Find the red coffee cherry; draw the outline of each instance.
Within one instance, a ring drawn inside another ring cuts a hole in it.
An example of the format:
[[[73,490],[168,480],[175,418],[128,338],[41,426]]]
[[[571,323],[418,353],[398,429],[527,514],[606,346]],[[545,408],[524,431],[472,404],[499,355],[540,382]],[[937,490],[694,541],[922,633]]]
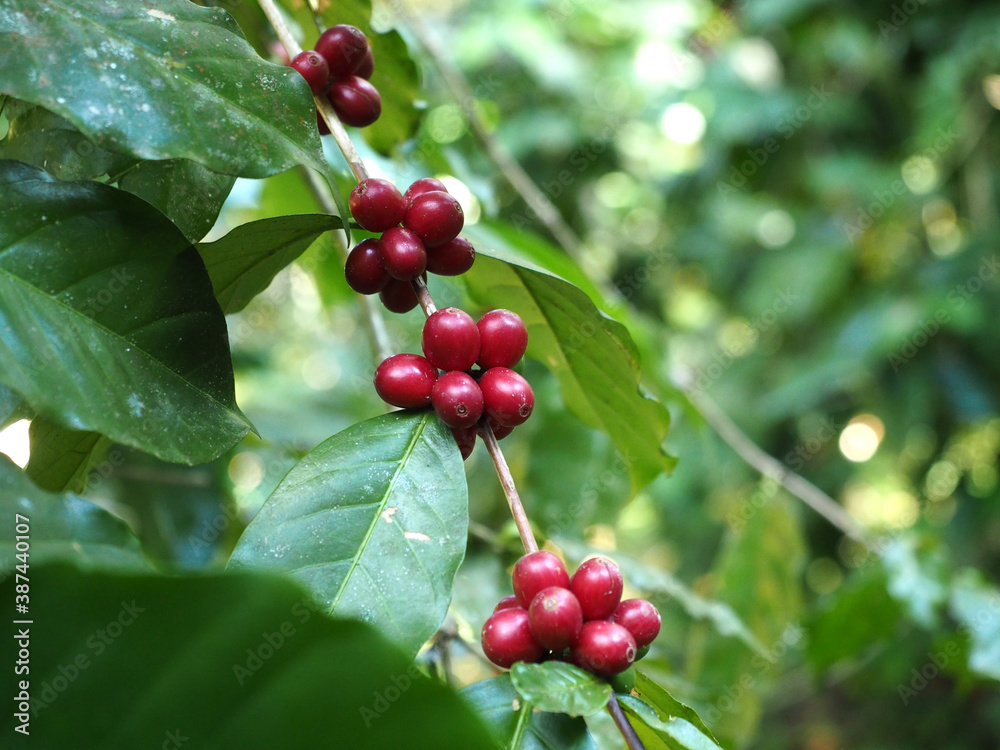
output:
[[[514,595],[509,595],[500,600],[500,601],[493,610],[494,613],[505,609],[522,608],[516,596]]]
[[[355,291],[361,294],[374,294],[380,292],[386,285],[391,278],[382,265],[380,257],[378,240],[371,238],[363,240],[350,251],[345,266],[345,275],[349,286]]]
[[[431,191],[413,197],[407,207],[403,222],[404,226],[416,233],[427,247],[434,247],[456,239],[464,225],[464,214],[460,204],[453,196],[441,191]]]
[[[423,245],[414,233],[401,227],[391,227],[384,232],[379,240],[379,250],[382,263],[389,275],[397,279],[408,280],[419,276],[425,269],[427,256]]]
[[[448,192],[444,183],[432,177],[416,179],[404,193],[404,201],[407,208],[417,196],[430,192]]]
[[[631,633],[620,625],[603,620],[585,622],[576,643],[572,646],[571,655],[572,661],[583,669],[599,676],[608,677],[628,669],[635,659],[637,648]]]
[[[536,641],[545,648],[555,651],[560,651],[571,646],[579,636],[583,626],[583,613],[578,601],[569,589],[554,586],[543,589],[534,596],[528,610],[531,629]]]
[[[480,378],[479,383],[484,397],[485,413],[499,424],[508,427],[514,427],[523,423],[530,415],[533,409],[534,401],[533,391],[528,383],[521,375],[506,367],[494,367],[485,371]]]
[[[366,127],[374,123],[380,116],[382,107],[381,98],[378,92],[371,83],[362,78],[353,75],[340,79],[335,79],[327,90],[327,96],[338,117],[344,124],[356,127]]]
[[[466,371],[472,367],[479,353],[479,332],[475,322],[468,314],[457,308],[450,307],[438,310],[428,318],[423,328],[421,341],[424,354],[434,365],[444,370]]]
[[[499,441],[505,438],[511,434],[515,428],[501,425],[491,418],[488,418],[487,421],[497,441]]]
[[[354,72],[354,75],[369,80],[373,74],[375,62],[373,52],[369,46],[361,62]]]
[[[420,408],[428,405],[431,400],[431,393],[438,374],[437,370],[423,357],[413,354],[405,353],[391,356],[382,362],[375,371],[374,382],[376,391],[383,400],[392,405],[403,408]]]
[[[546,588],[553,587],[569,588],[569,577],[565,566],[557,556],[550,552],[540,550],[523,556],[515,563],[512,573],[512,581],[514,593],[523,608],[528,608],[537,593]]]
[[[350,212],[361,227],[369,232],[383,232],[398,225],[402,220],[405,211],[403,197],[395,186],[387,180],[376,178],[369,178],[359,183],[352,191],[349,197]]]
[[[366,53],[369,49],[369,43],[364,33],[354,26],[344,24],[340,24],[329,28],[320,36],[315,46],[315,51],[324,57],[327,63],[331,77],[341,78],[352,74],[363,63]]]
[[[320,112],[317,109],[317,125],[320,135],[327,135],[331,132],[326,122],[323,118]]]
[[[459,236],[452,240],[429,249],[428,253],[427,270],[432,273],[444,276],[458,276],[470,270],[474,263],[476,255],[473,245],[465,237]]]
[[[391,278],[379,293],[379,297],[383,305],[390,311],[396,313],[405,313],[415,308],[419,302],[415,291],[410,282]]]
[[[440,419],[448,426],[454,428],[467,428],[474,427],[482,415],[483,407],[482,392],[474,379],[466,373],[458,371],[445,372],[438,378],[432,390],[432,404]]]
[[[569,587],[576,596],[583,610],[585,620],[602,620],[611,616],[620,602],[623,589],[623,577],[617,565],[607,558],[597,557],[588,560],[581,564],[573,576]]]
[[[536,642],[531,632],[527,611],[522,608],[501,610],[491,615],[484,625],[481,636],[484,653],[491,662],[502,668],[508,668],[517,661],[535,663],[541,661],[546,651]]]
[[[528,332],[523,320],[515,313],[509,310],[499,309],[488,312],[480,318],[477,324],[480,335],[480,352],[476,362],[484,369],[499,367],[511,368],[519,362],[526,351],[528,340]]]
[[[478,434],[476,425],[468,428],[452,429],[453,435],[462,455],[463,461],[468,459],[473,452]]]
[[[638,648],[646,647],[655,639],[661,629],[661,618],[656,606],[644,599],[631,599],[620,602],[612,614],[611,621],[623,626],[632,634]]]
[[[313,50],[306,50],[301,52],[290,62],[290,66],[300,73],[309,85],[315,97],[321,95],[326,91],[329,80],[329,70],[325,59],[319,54]]]

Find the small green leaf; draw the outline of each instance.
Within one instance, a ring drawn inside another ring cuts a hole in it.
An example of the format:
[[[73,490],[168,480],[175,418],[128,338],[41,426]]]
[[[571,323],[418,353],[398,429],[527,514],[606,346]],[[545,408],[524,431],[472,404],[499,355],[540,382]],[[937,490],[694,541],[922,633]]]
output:
[[[314,104],[307,85],[293,69],[264,62],[247,42],[233,19],[222,9],[201,7],[186,0],[158,0],[154,6],[129,0],[7,0],[0,16],[0,91],[42,106],[66,119],[100,147],[149,160],[189,159],[220,173],[261,178],[303,163],[328,173],[315,124]]]
[[[302,589],[276,577],[246,574],[194,577],[83,575],[67,566],[31,566],[31,747],[124,750],[140,748],[363,748],[367,750],[431,750],[490,747],[490,731],[457,692],[422,674],[411,661],[371,627],[358,622],[331,621],[311,609]],[[0,596],[13,607],[15,579],[12,575],[0,587]],[[5,737],[14,737],[12,710],[0,722]],[[10,643],[17,628],[8,616],[1,635]]]
[[[682,703],[676,699],[643,672],[637,671],[635,690],[643,701],[653,709],[662,721],[668,721],[674,717],[682,719],[694,726],[703,734],[717,744],[718,742],[710,730],[705,724],[694,709]]]
[[[302,582],[328,614],[358,617],[372,623],[411,655],[436,631],[446,614],[456,571],[464,556],[468,521],[467,486],[462,461],[450,429],[429,411],[399,412],[373,418],[342,431],[317,447],[289,472],[247,528],[233,553],[229,567],[267,569],[285,572]]]
[[[646,746],[648,750],[658,750],[663,747],[672,750],[722,750],[710,734],[706,735],[695,725],[683,718],[677,717],[663,720],[653,708],[640,699],[629,696],[622,696],[618,699],[625,713],[640,739]]]
[[[582,718],[533,710],[533,706],[522,699],[514,688],[509,674],[504,674],[495,678],[478,682],[464,689],[462,694],[492,730],[496,741],[496,747],[508,750],[596,750],[597,746],[592,739]]]
[[[235,181],[235,177],[211,171],[195,162],[184,159],[174,159],[165,161],[147,161],[139,163],[118,181],[118,187],[140,197],[157,208],[181,230],[189,241],[196,242],[202,239],[214,225]]]
[[[564,400],[570,410],[584,422],[607,433],[628,465],[634,490],[645,486],[663,472],[671,471],[676,461],[660,447],[670,422],[669,412],[662,403],[646,396],[641,389],[638,356],[634,342],[623,326],[600,312],[588,296],[570,283],[512,256],[480,245],[475,266],[465,277],[472,297],[485,306],[510,308],[523,318],[529,330],[528,356],[547,366],[559,378]]]
[[[128,193],[93,182],[57,182],[44,173],[17,161],[0,161],[0,189],[5,197],[0,207],[0,380],[22,396],[33,408],[64,428],[92,431],[175,463],[202,463],[217,457],[247,434],[249,423],[236,406],[234,380],[224,316],[214,297],[203,262],[181,233],[155,209]]]
[[[971,568],[958,573],[952,585],[949,604],[951,613],[961,624],[961,629],[968,631],[971,642],[971,649],[968,660],[970,670],[995,680],[1000,680],[1000,590],[983,580],[981,574]]]
[[[322,214],[297,214],[252,222],[235,228],[224,237],[214,242],[199,245],[199,250],[211,278],[215,295],[226,314],[236,313],[243,309],[253,297],[265,290],[277,273],[298,257],[326,231],[342,228],[342,220],[338,217]]]
[[[124,522],[94,504],[75,495],[53,495],[35,487],[25,474],[5,456],[0,455],[0,571],[10,571],[17,562],[16,535],[23,532],[15,530],[18,523],[28,524],[30,543],[30,560],[32,565],[53,560],[71,561],[81,568],[94,569],[148,570],[150,566],[143,556],[138,542]]]
[[[586,716],[600,711],[607,703],[612,691],[611,685],[606,681],[573,665],[558,661],[550,661],[539,664],[515,663],[510,670],[512,683],[521,696],[539,710],[576,716]]]
[[[74,491],[82,492],[86,485],[88,474],[94,463],[112,443],[97,432],[71,430],[61,427],[42,417],[35,417],[31,422],[29,430],[31,444],[30,459],[24,471],[38,486],[50,492]]]

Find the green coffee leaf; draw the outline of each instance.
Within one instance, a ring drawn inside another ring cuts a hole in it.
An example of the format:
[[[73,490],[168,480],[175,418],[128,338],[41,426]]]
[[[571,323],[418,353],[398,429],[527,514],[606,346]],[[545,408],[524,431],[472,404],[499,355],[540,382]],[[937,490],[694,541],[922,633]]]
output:
[[[512,683],[519,694],[536,708],[542,711],[567,714],[571,716],[586,716],[601,710],[606,704],[612,692],[612,688],[608,682],[573,665],[558,661],[550,661],[539,664],[515,663],[510,670]]]

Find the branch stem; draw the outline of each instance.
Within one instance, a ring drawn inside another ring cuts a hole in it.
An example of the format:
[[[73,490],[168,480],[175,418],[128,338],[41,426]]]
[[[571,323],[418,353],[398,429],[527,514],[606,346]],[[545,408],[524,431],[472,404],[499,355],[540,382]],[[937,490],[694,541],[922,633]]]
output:
[[[612,697],[607,704],[607,708],[619,731],[622,735],[629,750],[645,750],[645,746],[641,741],[625,715],[616,695],[612,695]]]
[[[411,281],[413,287],[418,299],[420,305],[426,317],[433,315],[437,310],[423,276],[418,276]]]
[[[487,420],[483,419],[480,424],[479,433],[493,462],[526,553],[531,553],[539,550],[535,539],[508,465],[496,438]]]

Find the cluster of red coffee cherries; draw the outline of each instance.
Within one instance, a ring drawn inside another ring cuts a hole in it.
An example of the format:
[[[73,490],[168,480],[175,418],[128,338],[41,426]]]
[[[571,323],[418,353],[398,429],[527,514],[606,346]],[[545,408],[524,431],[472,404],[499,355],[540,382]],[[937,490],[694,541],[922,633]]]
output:
[[[341,24],[329,28],[320,36],[313,50],[301,51],[289,64],[306,79],[315,96],[326,96],[338,117],[345,124],[357,127],[365,127],[374,123],[381,114],[382,104],[379,93],[369,80],[374,70],[374,57],[367,37],[357,27]],[[326,123],[318,116],[319,131],[323,134],[329,133]]]
[[[463,208],[439,180],[432,178],[417,179],[403,194],[388,180],[371,177],[359,183],[349,195],[349,208],[358,225],[370,232],[381,233],[381,237],[365,239],[352,249],[347,260],[345,271],[348,284],[357,292],[363,294],[378,294],[384,306],[392,312],[403,313],[415,308],[419,301],[410,281],[427,272],[455,277],[469,270],[475,261],[475,250],[469,241],[459,235],[464,225]]]
[[[530,416],[534,405],[534,395],[526,379],[512,369],[524,356],[528,339],[526,326],[517,314],[505,309],[491,310],[476,321],[464,311],[451,307],[438,310],[428,317],[422,332],[422,349],[425,355],[398,354],[385,359],[375,371],[374,384],[379,396],[389,404],[403,408],[419,408],[432,405],[441,420],[452,428],[464,459],[469,457],[475,445],[478,423],[484,414],[497,439],[502,439]]]
[[[628,669],[634,661],[643,657],[660,630],[661,618],[655,606],[645,599],[622,600],[623,578],[617,564],[601,556],[584,561],[571,578],[560,558],[546,550],[523,555],[515,565],[512,573],[513,595],[502,599],[483,627],[481,641],[486,656],[499,667],[508,668],[517,661],[535,663],[551,659],[566,661],[598,676],[610,677]]]

